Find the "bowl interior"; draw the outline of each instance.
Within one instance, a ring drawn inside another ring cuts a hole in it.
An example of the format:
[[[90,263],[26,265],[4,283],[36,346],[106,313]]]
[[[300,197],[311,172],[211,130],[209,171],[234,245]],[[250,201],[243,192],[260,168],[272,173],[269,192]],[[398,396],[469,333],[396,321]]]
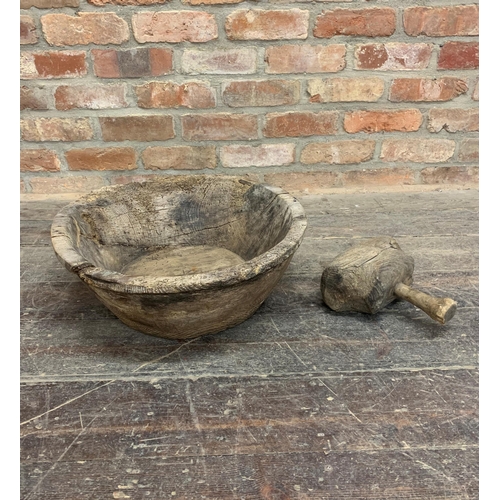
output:
[[[204,176],[187,176],[161,179],[155,181],[117,186],[89,194],[73,205],[67,214],[70,221],[68,231],[74,246],[82,256],[94,266],[132,276],[150,275],[173,276],[206,272],[232,266],[252,259],[271,249],[285,237],[292,223],[293,217],[288,203],[271,189],[263,185],[253,184],[241,179]]]

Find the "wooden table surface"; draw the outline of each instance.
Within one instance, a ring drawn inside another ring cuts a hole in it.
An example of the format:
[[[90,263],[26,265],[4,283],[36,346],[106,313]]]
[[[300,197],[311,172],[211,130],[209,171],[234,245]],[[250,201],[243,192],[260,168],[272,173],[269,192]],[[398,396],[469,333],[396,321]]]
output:
[[[50,221],[67,200],[25,201],[21,208],[21,499],[313,499],[478,499],[478,190],[449,191],[316,195],[300,196],[309,219],[306,236],[280,283],[254,316],[234,329],[182,343],[149,337],[125,326],[110,313],[75,276],[64,269],[50,246]],[[459,305],[455,317],[443,327],[406,302],[393,303],[376,315],[334,313],[322,303],[319,283],[322,270],[328,261],[360,238],[391,234],[415,261],[414,286],[431,294],[453,297]]]

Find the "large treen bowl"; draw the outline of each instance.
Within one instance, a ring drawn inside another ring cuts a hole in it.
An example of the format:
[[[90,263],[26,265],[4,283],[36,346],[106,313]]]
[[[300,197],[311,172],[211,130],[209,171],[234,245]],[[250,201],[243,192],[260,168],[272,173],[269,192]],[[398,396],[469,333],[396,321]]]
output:
[[[75,273],[117,317],[127,325],[144,333],[171,339],[185,339],[218,332],[241,323],[252,315],[268,296],[280,279],[302,240],[307,223],[303,208],[297,200],[281,189],[233,177],[196,175],[192,176],[170,176],[154,180],[107,187],[91,193],[64,208],[54,219],[51,233],[54,250],[67,269]]]

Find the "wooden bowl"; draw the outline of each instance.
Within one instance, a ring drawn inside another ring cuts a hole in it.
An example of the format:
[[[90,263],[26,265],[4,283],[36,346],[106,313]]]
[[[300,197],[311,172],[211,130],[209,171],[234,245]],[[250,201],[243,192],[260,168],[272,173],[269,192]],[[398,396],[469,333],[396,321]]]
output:
[[[192,176],[170,176],[156,180],[102,188],[65,207],[54,219],[51,234],[54,250],[67,269],[77,274],[106,306],[125,324],[144,333],[171,339],[186,339],[217,332],[239,324],[251,316],[268,296],[283,274],[302,240],[307,223],[303,208],[297,200],[281,189],[234,177],[196,175]]]

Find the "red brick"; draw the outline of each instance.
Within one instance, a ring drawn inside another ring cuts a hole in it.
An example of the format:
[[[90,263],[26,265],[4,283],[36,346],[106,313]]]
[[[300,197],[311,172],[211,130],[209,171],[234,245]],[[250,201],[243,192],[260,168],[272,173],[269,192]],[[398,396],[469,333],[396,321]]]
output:
[[[104,117],[99,118],[102,134],[103,141],[161,141],[170,139],[176,136],[173,127],[173,117],[165,115],[151,115],[149,116]]]
[[[280,187],[291,193],[319,193],[331,190],[339,185],[340,174],[336,172],[323,171],[305,172],[290,172],[286,172],[265,174],[264,179],[267,184]]]
[[[344,119],[344,127],[347,133],[352,133],[365,132],[369,133],[380,132],[396,132],[394,131],[408,132],[415,131],[419,129],[423,119],[420,111],[416,109],[408,109],[406,110],[384,110],[362,111],[346,112]]]
[[[181,116],[182,124],[182,132],[184,140],[191,140],[195,141],[202,140],[249,140],[258,138],[258,128],[257,115],[237,114],[215,113],[217,114],[187,115]]]
[[[392,81],[389,91],[389,100],[393,102],[421,102],[448,101],[453,99],[468,91],[467,82],[459,78],[449,77],[435,79],[415,78],[400,78]]]
[[[134,148],[97,148],[75,149],[66,152],[65,155],[69,170],[95,170],[99,171],[116,170],[132,170],[137,168],[136,161],[136,154]]]
[[[171,108],[186,107],[192,109],[203,109],[216,107],[216,99],[215,90],[206,84],[195,82],[187,82],[182,84],[178,84],[171,82],[150,82],[135,87],[135,91],[137,96],[137,105],[142,108]]]
[[[52,117],[50,118],[27,118],[21,119],[21,138],[25,141],[41,142],[46,141],[83,141],[93,139],[94,135],[91,123],[89,118],[64,118]]]
[[[338,72],[345,68],[345,59],[346,49],[345,45],[329,45],[325,46],[315,45],[281,45],[267,48],[265,57],[266,65],[266,72],[275,74],[296,73],[309,73]]]
[[[469,138],[461,141],[459,145],[458,154],[458,160],[461,162],[477,162],[479,159],[479,139],[475,138]]]
[[[92,50],[94,72],[96,76],[104,78],[129,78],[151,76],[160,76],[168,74],[172,71],[173,63],[173,53],[171,49],[149,48],[137,48],[133,49],[119,50],[107,49],[103,50],[97,49]]]
[[[25,15],[20,15],[20,41],[21,45],[30,44],[36,44],[38,41],[38,36],[36,32],[36,26],[34,20],[31,16]]]
[[[106,185],[106,182],[104,178],[96,176],[89,177],[77,176],[70,176],[66,177],[46,177],[30,178],[31,192],[35,194],[48,194],[71,193],[88,193],[88,192],[102,187]]]
[[[234,81],[227,84],[223,87],[222,98],[224,103],[231,107],[271,106],[298,104],[300,97],[300,81],[278,80],[265,80],[263,81]]]
[[[20,0],[20,9],[28,9],[34,7],[42,9],[56,8],[65,7],[78,7],[80,0]]]
[[[349,164],[363,162],[370,160],[373,156],[375,147],[375,141],[367,140],[345,140],[341,141],[316,143],[308,143],[302,151],[300,161],[305,164],[327,163],[328,164]]]
[[[214,169],[217,164],[216,150],[215,146],[175,146],[171,147],[150,147],[144,150],[142,157],[145,169],[156,170],[191,170]]]
[[[189,49],[184,50],[181,63],[183,72],[190,74],[248,74],[256,72],[257,64],[257,51],[253,48],[238,48],[234,49],[193,50]]]
[[[160,4],[164,4],[167,0],[86,0],[91,4],[98,6],[112,5],[129,6],[146,6]]]
[[[358,101],[373,102],[379,100],[384,91],[384,81],[380,78],[329,78],[327,79],[319,79],[309,80],[307,90],[310,96],[310,102],[318,103],[337,102],[354,102]]]
[[[409,7],[404,10],[403,18],[404,28],[406,33],[411,36],[427,35],[428,36],[459,36],[478,35],[479,23],[479,9],[478,5],[457,5],[455,6],[431,7]]]
[[[94,75],[103,78],[120,78],[121,74],[119,66],[117,51],[112,49],[95,49],[91,51],[93,62]]]
[[[477,184],[479,181],[479,167],[474,167],[442,166],[440,167],[427,167],[420,172],[421,180],[423,184]]]
[[[218,33],[217,26],[214,15],[206,12],[196,11],[151,11],[149,12],[141,12],[135,13],[132,17],[132,25],[135,38],[139,43],[152,42],[164,42],[175,43],[187,41],[190,42],[205,42],[218,38]]]
[[[292,8],[287,10],[262,10],[258,9],[246,10],[238,10],[233,12],[227,16],[225,26],[228,40],[272,40],[295,39],[306,39],[308,34],[309,11]]]
[[[151,76],[159,76],[164,75],[171,72],[173,68],[173,53],[170,49],[154,48],[149,48],[149,59],[151,71]]]
[[[429,111],[428,130],[432,132],[438,132],[443,129],[449,132],[470,132],[479,131],[479,112],[478,108],[468,109],[452,109],[434,108]]]
[[[285,166],[294,162],[295,152],[295,144],[264,144],[255,146],[249,145],[240,145],[236,144],[223,147],[221,153],[221,161],[224,167],[234,168],[251,167]]]
[[[112,12],[103,13],[91,12],[80,12],[75,16],[60,13],[48,14],[41,17],[42,26],[45,38],[50,45],[61,46],[66,46],[96,44],[121,44],[129,39],[129,29],[126,21]]]
[[[81,51],[48,51],[46,52],[25,52],[21,53],[21,61],[20,65],[21,71],[21,79],[40,79],[71,78],[80,77],[87,74],[86,53]]]
[[[55,152],[44,149],[33,149],[29,150],[21,150],[20,155],[20,168],[21,172],[55,172],[60,171],[60,162]]]
[[[463,69],[477,69],[479,66],[479,44],[476,42],[461,42],[451,41],[445,43],[439,52],[438,65],[438,69],[454,70]]]
[[[424,43],[415,44],[399,43],[389,43],[385,44],[372,44],[358,45],[355,50],[356,69],[383,70],[419,70],[427,68],[429,64],[433,45]]]
[[[48,110],[51,100],[51,95],[49,90],[45,88],[41,87],[33,87],[21,86],[20,91],[20,110]]]
[[[324,12],[317,17],[314,29],[314,36],[320,38],[330,38],[334,36],[365,36],[370,37],[389,36],[393,34],[396,28],[396,13],[394,9],[386,7],[381,8],[349,9],[343,9],[339,8]]]
[[[338,112],[334,111],[324,111],[322,112],[300,112],[278,113],[271,113],[266,115],[266,120],[263,132],[264,136],[269,137],[296,137],[318,135],[332,135],[337,133]]]
[[[60,110],[79,109],[106,109],[127,107],[126,96],[126,88],[123,84],[107,85],[97,85],[62,86],[56,87],[55,96],[56,109]]]
[[[453,156],[455,149],[455,141],[444,139],[420,139],[387,139],[382,142],[380,158],[384,161],[389,162],[408,162],[427,163],[444,162],[448,160]]]
[[[390,186],[411,185],[415,184],[415,174],[410,168],[393,167],[395,168],[389,168],[367,169],[347,171],[342,173],[342,184],[344,187],[365,186],[377,187],[382,186]]]

